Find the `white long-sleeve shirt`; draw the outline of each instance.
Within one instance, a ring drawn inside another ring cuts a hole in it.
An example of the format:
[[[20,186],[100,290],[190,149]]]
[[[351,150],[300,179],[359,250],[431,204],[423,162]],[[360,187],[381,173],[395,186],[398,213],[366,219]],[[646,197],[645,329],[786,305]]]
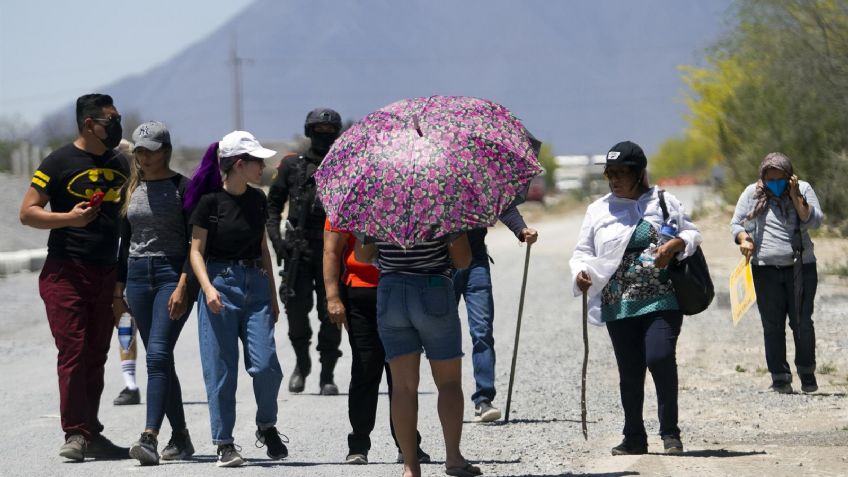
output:
[[[663,222],[663,216],[656,187],[652,187],[636,200],[620,198],[610,193],[589,205],[579,235],[578,241],[569,263],[572,274],[573,293],[576,297],[582,293],[576,283],[576,276],[584,270],[591,276],[592,284],[588,291],[589,321],[593,324],[600,326],[604,324],[601,319],[601,299],[602,291],[618,268],[631,237],[639,221],[643,219],[659,230]],[[696,226],[690,221],[678,199],[666,191],[664,195],[670,219],[678,224],[678,235],[685,243],[685,249],[676,256],[680,260],[692,255],[701,243],[702,238]]]

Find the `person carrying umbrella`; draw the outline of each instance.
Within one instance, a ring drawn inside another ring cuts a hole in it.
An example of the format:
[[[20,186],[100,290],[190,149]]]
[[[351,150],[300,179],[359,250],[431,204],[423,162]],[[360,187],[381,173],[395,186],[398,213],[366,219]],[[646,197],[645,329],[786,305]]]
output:
[[[404,460],[404,477],[421,475],[416,450],[417,400],[420,354],[426,351],[439,392],[439,410],[446,446],[446,475],[475,476],[482,472],[464,459],[459,448],[462,430],[463,398],[461,383],[461,332],[450,268],[466,268],[472,259],[466,231],[491,226],[541,170],[523,124],[500,104],[478,98],[455,96],[433,96],[399,101],[369,114],[342,134],[315,174],[319,197],[333,226],[352,233],[360,240],[355,248],[356,260],[367,263],[376,258],[380,272],[377,296],[377,324],[393,379],[392,416]]]
[[[570,264],[575,296],[588,292],[589,321],[596,325],[607,325],[619,371],[621,400],[625,418],[623,442],[611,449],[613,455],[647,454],[648,447],[643,418],[644,385],[646,370],[650,370],[656,387],[660,433],[666,453],[681,453],[683,449],[678,424],[678,380],[676,358],[676,345],[682,323],[682,316],[666,267],[674,257],[682,259],[693,254],[702,241],[699,231],[686,216],[680,202],[669,193],[664,194],[670,220],[676,220],[677,236],[662,243],[659,229],[667,227],[660,203],[659,189],[649,186],[646,172],[647,160],[642,148],[629,140],[617,144],[608,152],[604,170],[611,192],[589,205]]]
[[[375,260],[381,272],[377,293],[377,321],[379,334],[385,350],[393,381],[393,398],[391,402],[391,412],[397,439],[404,457],[404,477],[421,476],[416,437],[420,357],[422,350],[426,353],[438,393],[438,411],[443,430],[446,452],[446,474],[465,476],[481,475],[480,469],[468,463],[460,451],[463,411],[463,397],[461,371],[462,344],[460,323],[457,308],[454,304],[454,289],[450,278],[451,268],[467,268],[471,262],[471,252],[466,233],[455,237],[448,237],[422,243],[406,249],[388,242],[379,242],[366,245],[357,242],[355,256],[358,261],[368,263]]]
[[[760,165],[758,181],[748,186],[739,197],[731,223],[731,233],[742,254],[751,261],[753,278],[764,334],[766,362],[772,379],[771,389],[782,394],[792,393],[792,373],[786,360],[785,325],[788,314],[795,345],[795,363],[803,392],[815,392],[818,388],[815,373],[815,332],[812,318],[817,282],[816,259],[809,230],[821,226],[823,214],[816,195],[810,184],[797,178],[789,159],[782,153],[774,152],[765,156]]]

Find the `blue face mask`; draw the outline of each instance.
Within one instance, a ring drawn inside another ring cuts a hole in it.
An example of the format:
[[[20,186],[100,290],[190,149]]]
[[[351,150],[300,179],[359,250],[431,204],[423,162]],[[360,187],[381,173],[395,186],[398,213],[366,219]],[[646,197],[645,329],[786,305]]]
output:
[[[766,185],[773,194],[778,197],[782,194],[786,187],[787,183],[787,179],[780,179],[776,180],[770,180],[766,182]]]

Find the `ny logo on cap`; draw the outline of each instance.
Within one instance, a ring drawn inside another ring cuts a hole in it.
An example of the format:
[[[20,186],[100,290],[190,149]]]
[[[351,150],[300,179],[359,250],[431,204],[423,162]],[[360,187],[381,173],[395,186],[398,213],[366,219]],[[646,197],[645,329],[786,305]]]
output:
[[[620,155],[620,152],[616,151],[610,151],[608,154],[607,159],[609,160],[613,160],[617,159]]]
[[[139,130],[139,136],[144,137],[148,136],[149,132],[148,126],[146,125],[142,125]]]

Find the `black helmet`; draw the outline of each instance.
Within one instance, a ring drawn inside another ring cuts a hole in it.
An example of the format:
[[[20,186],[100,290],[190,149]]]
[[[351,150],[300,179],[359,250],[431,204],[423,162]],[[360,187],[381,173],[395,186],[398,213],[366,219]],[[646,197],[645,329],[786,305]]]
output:
[[[342,127],[342,121],[339,113],[332,109],[326,108],[316,108],[308,113],[304,125],[304,133],[306,137],[311,137],[314,126],[320,124],[329,124],[335,127],[337,132],[340,132]]]

